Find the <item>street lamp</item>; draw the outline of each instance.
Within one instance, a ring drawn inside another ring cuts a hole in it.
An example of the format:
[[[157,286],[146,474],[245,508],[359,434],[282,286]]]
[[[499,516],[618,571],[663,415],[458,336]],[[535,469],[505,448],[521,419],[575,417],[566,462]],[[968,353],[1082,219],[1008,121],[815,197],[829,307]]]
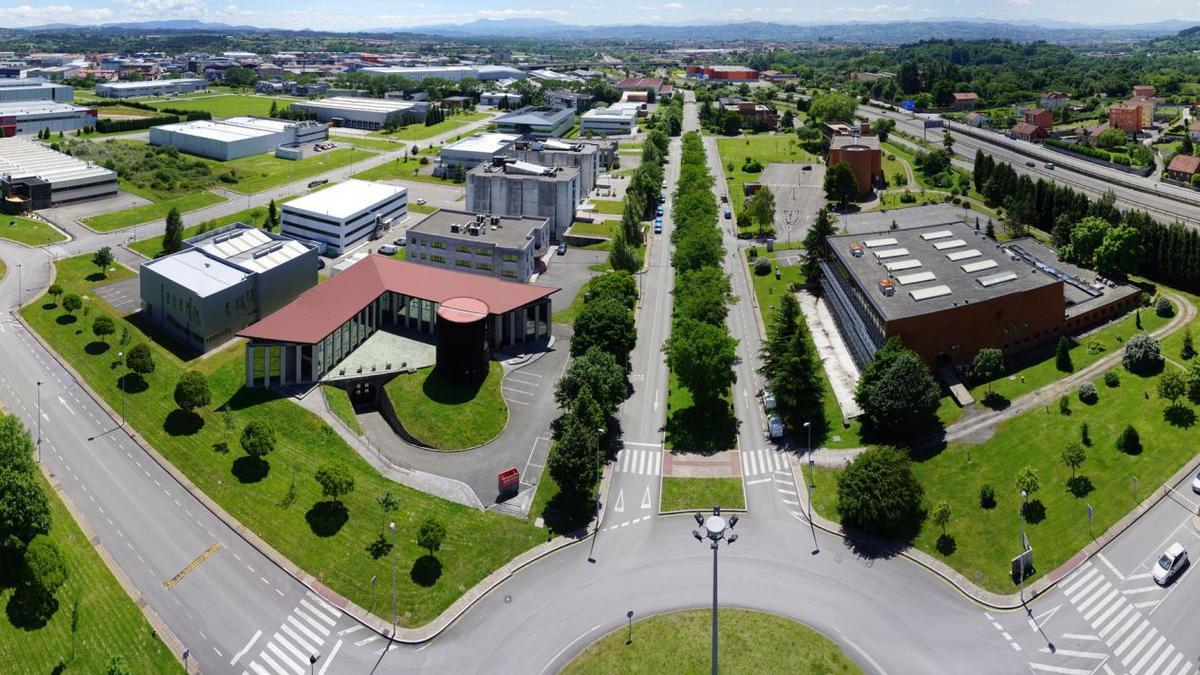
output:
[[[393,535],[392,560],[392,638],[395,639],[397,620],[397,606],[396,583],[396,554],[397,534],[396,523],[393,521],[389,523],[389,527]]]
[[[126,385],[125,381],[128,370],[127,366],[119,379],[119,387],[121,391],[121,414],[120,427],[123,428],[125,419],[125,395]],[[121,360],[124,355],[122,351],[117,353],[118,360]]]
[[[738,535],[734,533],[726,534],[726,530],[734,527],[738,520],[737,515],[732,515],[728,522],[720,515],[720,505],[714,505],[712,514],[706,518],[699,512],[695,513],[694,517],[698,525],[704,530],[695,529],[691,532],[697,540],[702,542],[706,539],[710,540],[710,546],[713,552],[713,590],[711,660],[711,675],[717,675],[718,667],[718,563],[717,555],[719,542],[723,540],[729,545],[737,541]]]
[[[596,563],[593,555],[596,538],[598,537],[600,521],[600,486],[602,478],[602,456],[598,448],[596,454],[596,466],[597,472],[596,483],[596,487],[594,495],[594,517],[595,525],[592,540],[589,551],[588,563]],[[607,430],[601,426],[597,431],[601,439]]]
[[[1027,539],[1025,527],[1026,525],[1026,513],[1028,492],[1022,488],[1021,492],[1022,500],[1021,516],[1022,526],[1021,536],[1020,565],[1020,586],[1019,596],[1023,603],[1023,589],[1025,573],[1025,553],[1027,545]]]
[[[634,615],[634,610],[629,610],[626,615],[628,620],[628,631],[627,644],[632,644],[632,619]]]
[[[315,665],[317,661],[321,658],[321,654],[317,653],[309,655],[310,667],[310,675],[315,672]]]
[[[41,444],[42,440],[41,429],[41,419],[40,396],[40,389],[43,383],[42,381],[36,381],[37,389],[37,460],[40,464],[41,458]]]

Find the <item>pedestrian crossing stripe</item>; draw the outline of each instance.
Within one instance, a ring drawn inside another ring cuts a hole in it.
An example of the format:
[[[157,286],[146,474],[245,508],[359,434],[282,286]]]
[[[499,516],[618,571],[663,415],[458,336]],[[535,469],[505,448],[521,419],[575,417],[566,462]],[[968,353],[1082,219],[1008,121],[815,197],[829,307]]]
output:
[[[197,567],[223,546],[220,542],[216,542],[209,547],[185,567],[176,576],[162,583],[164,590],[170,590],[181,581]]]
[[[658,475],[661,471],[662,452],[657,450],[645,450],[629,448],[624,448],[621,452],[615,470],[619,472],[643,475]]]
[[[783,452],[770,449],[760,449],[756,450],[743,450],[742,455],[742,471],[745,476],[750,476],[762,474],[769,474],[776,471],[785,472],[788,466],[788,459]]]

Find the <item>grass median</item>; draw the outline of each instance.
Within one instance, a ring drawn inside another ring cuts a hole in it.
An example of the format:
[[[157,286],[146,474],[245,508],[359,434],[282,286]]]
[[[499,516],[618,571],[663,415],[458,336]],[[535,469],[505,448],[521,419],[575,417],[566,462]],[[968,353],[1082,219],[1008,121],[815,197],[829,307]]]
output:
[[[431,367],[399,375],[385,385],[385,390],[404,429],[420,442],[439,450],[463,450],[483,444],[497,437],[504,429],[508,420],[508,407],[502,396],[503,367],[497,362],[491,361],[486,379],[477,384],[464,384],[453,382],[443,377]]]
[[[426,182],[461,187],[465,184],[450,179],[437,177],[430,174],[431,164],[421,164],[420,160],[406,155],[365,170],[353,175],[352,178],[363,180],[405,180]]]
[[[741,477],[688,477],[666,476],[662,478],[662,490],[660,511],[667,512],[690,510],[710,510],[715,504],[725,509],[745,509],[744,492]]]
[[[6,239],[32,246],[36,246],[60,242],[67,239],[62,233],[45,222],[17,216],[0,216],[0,238]]]
[[[57,261],[57,282],[67,292],[89,294],[90,318],[70,321],[47,295],[22,310],[27,321],[110,405],[119,410],[122,396],[118,384],[123,368],[114,367],[121,332],[129,330],[129,346],[145,340],[150,345],[157,369],[141,383],[127,379],[125,410],[130,424],[159,452],[227,512],[285,556],[339,594],[384,616],[387,606],[381,597],[372,608],[371,577],[390,578],[392,561],[385,548],[392,535],[383,538],[387,521],[398,523],[397,586],[401,625],[414,626],[430,621],[489,573],[545,538],[544,532],[521,520],[480,511],[439,499],[386,479],[360,457],[321,419],[290,400],[267,391],[244,389],[244,357],[238,344],[202,359],[180,358],[167,340],[156,341],[137,315],[121,318],[91,292],[94,285],[133,274],[122,266],[106,280],[95,277],[89,255]],[[176,410],[170,393],[187,368],[205,374],[212,392],[212,404],[195,418]],[[267,422],[276,430],[277,446],[264,463],[248,461],[237,443],[242,428],[251,421]],[[337,504],[324,498],[314,476],[317,467],[331,459],[344,463],[354,480],[356,489]],[[415,545],[419,523],[432,516],[445,524],[448,538],[435,556]],[[97,342],[90,332],[90,320],[102,312],[117,318],[117,333],[110,347]],[[386,514],[375,500],[386,490],[400,497],[400,510]]]
[[[193,211],[226,201],[223,197],[211,192],[204,191],[172,198],[159,200],[153,203],[82,219],[82,223],[96,231],[107,232],[126,228],[140,224],[164,219],[172,208],[178,209],[181,214]]]

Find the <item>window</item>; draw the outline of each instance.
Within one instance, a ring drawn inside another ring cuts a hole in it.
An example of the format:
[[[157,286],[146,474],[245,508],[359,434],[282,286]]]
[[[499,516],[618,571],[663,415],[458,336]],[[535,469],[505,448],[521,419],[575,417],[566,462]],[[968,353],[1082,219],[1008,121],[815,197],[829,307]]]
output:
[[[477,270],[491,271],[494,267],[488,263],[477,263],[475,266]]]
[[[419,257],[423,260],[427,259],[427,255],[425,253],[421,253]]]
[[[484,256],[488,256],[490,257],[492,253],[490,249],[486,247],[479,247],[477,250],[478,255]]]
[[[517,274],[515,271],[507,270],[502,270],[501,275],[502,277],[511,278],[517,278]]]
[[[464,259],[455,259],[455,265],[459,267],[470,267],[471,265],[470,260]]]
[[[435,254],[430,256],[430,260],[437,263],[445,263],[446,259],[445,256]]]
[[[468,246],[464,244],[456,244],[454,250],[459,253],[470,253],[472,249]]]
[[[506,254],[502,257],[504,262],[517,262],[518,258],[517,254]]]
[[[437,249],[446,249],[445,242],[435,240],[430,243],[430,247]]]

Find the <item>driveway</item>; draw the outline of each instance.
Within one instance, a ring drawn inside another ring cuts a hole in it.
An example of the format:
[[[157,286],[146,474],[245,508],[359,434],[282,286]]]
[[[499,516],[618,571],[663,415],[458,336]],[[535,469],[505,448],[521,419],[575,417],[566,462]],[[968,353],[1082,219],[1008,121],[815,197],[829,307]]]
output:
[[[569,306],[585,283],[598,273],[592,271],[590,267],[605,260],[608,252],[571,247],[564,255],[551,255],[546,271],[539,275],[535,284],[553,286],[563,289],[551,296],[552,311],[559,311]]]

